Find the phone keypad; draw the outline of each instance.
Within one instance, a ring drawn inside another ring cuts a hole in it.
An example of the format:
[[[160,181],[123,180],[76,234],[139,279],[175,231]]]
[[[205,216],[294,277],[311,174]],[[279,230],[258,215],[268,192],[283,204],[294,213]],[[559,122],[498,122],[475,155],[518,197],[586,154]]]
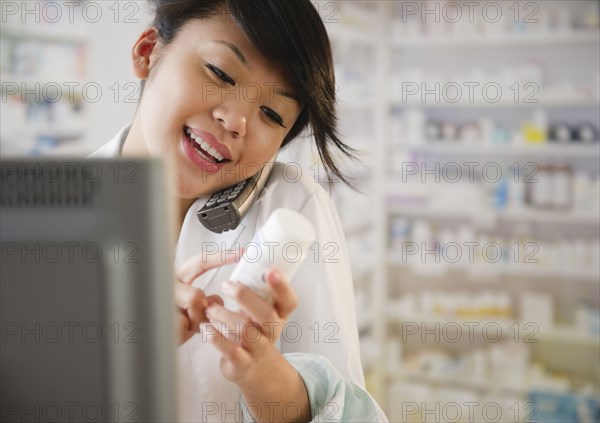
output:
[[[213,195],[206,204],[205,207],[210,207],[217,206],[224,202],[234,200],[244,188],[247,182],[248,181],[243,181],[235,185],[222,191],[218,194]]]

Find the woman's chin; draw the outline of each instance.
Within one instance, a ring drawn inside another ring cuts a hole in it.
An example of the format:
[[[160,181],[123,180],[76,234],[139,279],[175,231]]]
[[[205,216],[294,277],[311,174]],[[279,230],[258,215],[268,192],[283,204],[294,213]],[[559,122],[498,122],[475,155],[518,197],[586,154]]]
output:
[[[210,195],[210,193],[201,191],[192,191],[184,189],[177,189],[174,191],[176,198],[177,198],[181,200],[188,200],[192,202],[198,198],[205,196]]]
[[[207,196],[213,193],[217,189],[212,189],[208,184],[204,184],[201,186],[192,186],[183,182],[181,183],[177,183],[174,189],[175,196],[180,199],[194,200],[200,197]]]

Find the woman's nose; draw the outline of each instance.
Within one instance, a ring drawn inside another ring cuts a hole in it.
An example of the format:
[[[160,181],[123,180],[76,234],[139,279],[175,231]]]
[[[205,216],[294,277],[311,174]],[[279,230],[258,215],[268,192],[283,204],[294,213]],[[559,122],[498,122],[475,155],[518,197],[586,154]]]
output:
[[[224,129],[233,134],[235,138],[244,137],[246,132],[246,118],[240,107],[236,107],[236,105],[225,103],[223,103],[214,108],[213,113],[213,117],[222,125]]]

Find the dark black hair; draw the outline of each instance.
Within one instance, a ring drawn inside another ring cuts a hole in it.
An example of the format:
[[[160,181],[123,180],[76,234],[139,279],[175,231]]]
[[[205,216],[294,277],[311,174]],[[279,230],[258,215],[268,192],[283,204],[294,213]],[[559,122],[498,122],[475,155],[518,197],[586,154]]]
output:
[[[160,41],[167,45],[173,41],[181,27],[191,19],[207,19],[221,13],[229,13],[236,24],[263,55],[279,66],[298,96],[302,107],[300,115],[281,145],[286,145],[306,128],[309,127],[315,140],[319,155],[329,175],[334,175],[350,186],[349,180],[342,172],[334,159],[332,150],[337,150],[348,158],[353,158],[356,151],[341,140],[337,131],[336,100],[336,93],[331,46],[326,30],[317,11],[309,0],[149,0],[154,7],[154,18],[153,25],[157,30]]]

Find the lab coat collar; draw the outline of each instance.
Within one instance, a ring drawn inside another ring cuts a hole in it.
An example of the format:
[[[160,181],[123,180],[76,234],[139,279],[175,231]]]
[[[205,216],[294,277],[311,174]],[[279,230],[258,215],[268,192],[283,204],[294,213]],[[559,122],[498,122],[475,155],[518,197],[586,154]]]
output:
[[[131,127],[131,124],[128,124],[117,133],[114,138],[92,153],[89,157],[92,158],[103,158],[120,157],[123,146]]]
[[[214,249],[223,250],[236,249],[250,241],[254,231],[245,231],[249,224],[251,229],[255,229],[257,207],[252,207],[236,229],[222,234],[215,234],[206,229],[197,218],[196,214],[208,200],[210,195],[197,198],[187,212],[180,231],[176,247],[175,265],[178,266],[182,264],[188,259],[200,253],[213,254],[220,254]],[[131,127],[131,123],[123,128],[108,142],[89,156],[91,158],[115,158],[121,156],[123,146]],[[196,280],[195,286],[206,289],[216,276],[219,269],[207,272]]]

